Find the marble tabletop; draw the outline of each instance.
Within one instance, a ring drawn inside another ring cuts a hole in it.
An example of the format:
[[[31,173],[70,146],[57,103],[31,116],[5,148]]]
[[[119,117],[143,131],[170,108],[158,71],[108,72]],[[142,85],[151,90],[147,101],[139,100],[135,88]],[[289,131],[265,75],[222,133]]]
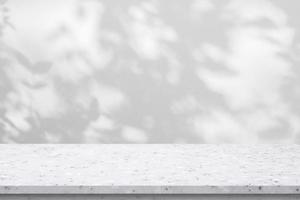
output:
[[[182,144],[142,144],[136,145],[120,144],[10,144],[1,144],[0,149],[0,194],[91,194],[227,194],[300,194],[300,145],[204,145]]]

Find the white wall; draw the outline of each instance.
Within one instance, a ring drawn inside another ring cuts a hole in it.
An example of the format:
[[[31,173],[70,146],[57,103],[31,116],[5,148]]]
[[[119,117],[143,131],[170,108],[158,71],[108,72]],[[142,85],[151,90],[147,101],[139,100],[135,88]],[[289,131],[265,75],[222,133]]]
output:
[[[220,0],[216,1],[204,0],[185,1],[181,0],[138,0],[107,1],[85,0],[48,1],[32,0],[0,0],[0,142],[5,143],[165,143],[300,143],[300,111],[298,103],[300,99],[299,85],[300,81],[299,59],[300,51],[298,10],[300,3],[296,0],[285,1],[281,0]]]

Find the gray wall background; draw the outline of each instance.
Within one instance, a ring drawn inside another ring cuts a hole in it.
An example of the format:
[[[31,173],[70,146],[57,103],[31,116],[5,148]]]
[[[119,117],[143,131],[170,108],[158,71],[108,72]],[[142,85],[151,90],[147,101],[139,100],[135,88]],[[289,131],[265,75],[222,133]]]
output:
[[[300,1],[296,0],[144,0],[25,0],[0,0],[0,143],[300,143],[300,68],[299,13]]]

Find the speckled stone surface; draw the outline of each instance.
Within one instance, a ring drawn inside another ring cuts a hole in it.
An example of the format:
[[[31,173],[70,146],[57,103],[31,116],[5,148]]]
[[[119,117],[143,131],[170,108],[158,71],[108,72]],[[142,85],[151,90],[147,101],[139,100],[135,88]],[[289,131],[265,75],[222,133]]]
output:
[[[300,194],[300,145],[258,145],[252,146],[238,145],[105,145],[8,145],[2,144],[0,148],[0,194]]]

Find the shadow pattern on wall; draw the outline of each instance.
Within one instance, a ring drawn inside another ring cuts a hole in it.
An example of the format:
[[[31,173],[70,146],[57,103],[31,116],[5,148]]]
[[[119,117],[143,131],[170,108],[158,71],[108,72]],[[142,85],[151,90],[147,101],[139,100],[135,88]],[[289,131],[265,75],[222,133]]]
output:
[[[299,1],[267,0],[224,0],[220,1],[200,0],[191,1],[169,0],[160,1],[152,0],[86,0],[47,1],[31,0],[24,1],[12,0],[0,0],[0,142],[6,143],[213,143],[300,143],[299,79],[300,72],[298,68],[300,47],[298,13]]]

